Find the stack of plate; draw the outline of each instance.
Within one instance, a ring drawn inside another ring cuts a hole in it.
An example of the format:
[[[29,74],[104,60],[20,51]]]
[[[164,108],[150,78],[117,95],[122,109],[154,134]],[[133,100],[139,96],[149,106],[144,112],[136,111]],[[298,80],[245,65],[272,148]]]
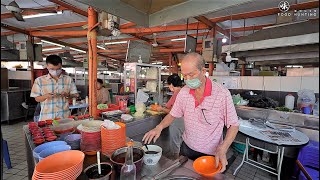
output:
[[[101,150],[101,133],[100,131],[96,132],[90,132],[82,131],[81,133],[80,150],[89,155],[94,155],[96,152]]]
[[[49,156],[38,163],[35,168],[33,173],[32,180],[55,180],[59,179],[68,180],[75,180],[81,173],[83,169],[83,164],[84,158],[85,156],[83,152],[75,150],[70,150],[68,151],[60,152]]]
[[[101,126],[101,149],[103,154],[110,157],[114,151],[122,147],[126,146],[126,127],[124,123],[118,122],[114,122],[122,128],[118,129],[108,129],[103,126]]]

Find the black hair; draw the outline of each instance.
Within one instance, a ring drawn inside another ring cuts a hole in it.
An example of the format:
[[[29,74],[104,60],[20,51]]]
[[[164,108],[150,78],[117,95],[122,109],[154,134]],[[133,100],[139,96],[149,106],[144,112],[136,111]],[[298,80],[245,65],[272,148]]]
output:
[[[56,55],[50,55],[46,57],[46,64],[51,64],[55,66],[59,65],[60,63],[62,66],[62,60],[60,56]]]
[[[171,84],[175,87],[181,87],[182,85],[182,81],[178,74],[173,74],[169,76],[167,80],[169,86]]]
[[[101,79],[97,79],[97,82],[101,84],[102,85],[103,84],[103,80]]]

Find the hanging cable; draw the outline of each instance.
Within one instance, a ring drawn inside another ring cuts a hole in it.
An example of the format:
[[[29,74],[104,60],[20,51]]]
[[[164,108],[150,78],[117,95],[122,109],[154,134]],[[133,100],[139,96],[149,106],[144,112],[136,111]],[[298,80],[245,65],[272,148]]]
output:
[[[229,32],[229,37],[230,35],[229,39],[230,37],[229,42],[229,50],[231,54],[231,43],[232,39],[231,41],[232,36],[231,32],[232,34],[232,8],[231,10],[231,26]]]
[[[244,18],[244,25],[243,36],[245,36],[245,30],[246,24],[246,20]]]
[[[187,23],[186,32],[186,36],[188,31],[189,18],[187,18]]]

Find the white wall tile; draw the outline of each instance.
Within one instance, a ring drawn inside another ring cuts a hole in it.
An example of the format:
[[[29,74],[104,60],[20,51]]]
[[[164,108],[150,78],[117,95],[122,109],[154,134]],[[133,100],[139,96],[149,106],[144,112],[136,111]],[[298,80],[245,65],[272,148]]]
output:
[[[280,90],[281,84],[281,77],[279,76],[265,76],[264,79],[264,90],[269,91],[280,91],[281,89]]]
[[[302,75],[300,75],[304,77],[305,76],[311,77],[314,76],[314,68],[301,68],[302,70]]]
[[[287,77],[283,76],[282,78],[281,76],[281,88],[280,86],[281,91],[292,92],[298,92],[300,90],[301,84],[301,77]]]
[[[314,78],[314,91],[315,93],[319,93],[319,76],[315,77]]]
[[[239,83],[239,89],[246,89],[244,90],[248,89],[248,76],[240,76]]]
[[[314,76],[320,77],[319,76],[319,68],[314,68]]]
[[[302,77],[301,84],[301,89],[307,89],[312,90],[316,89],[314,88],[315,84],[314,86],[315,82],[314,83],[315,78],[313,77]]]
[[[263,83],[264,77],[262,76],[248,76],[248,89],[255,90],[263,90]]]

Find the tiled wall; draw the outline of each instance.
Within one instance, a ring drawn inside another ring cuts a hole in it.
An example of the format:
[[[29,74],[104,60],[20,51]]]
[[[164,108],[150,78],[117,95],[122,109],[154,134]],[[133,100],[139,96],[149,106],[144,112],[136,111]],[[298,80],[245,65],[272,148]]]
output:
[[[220,83],[225,85],[229,89],[248,90],[269,91],[292,92],[297,92],[303,89],[308,89],[312,90],[316,93],[319,93],[319,76],[312,76],[306,77],[298,76],[294,77],[282,76],[214,76],[216,77],[211,76],[210,78],[215,80]]]

